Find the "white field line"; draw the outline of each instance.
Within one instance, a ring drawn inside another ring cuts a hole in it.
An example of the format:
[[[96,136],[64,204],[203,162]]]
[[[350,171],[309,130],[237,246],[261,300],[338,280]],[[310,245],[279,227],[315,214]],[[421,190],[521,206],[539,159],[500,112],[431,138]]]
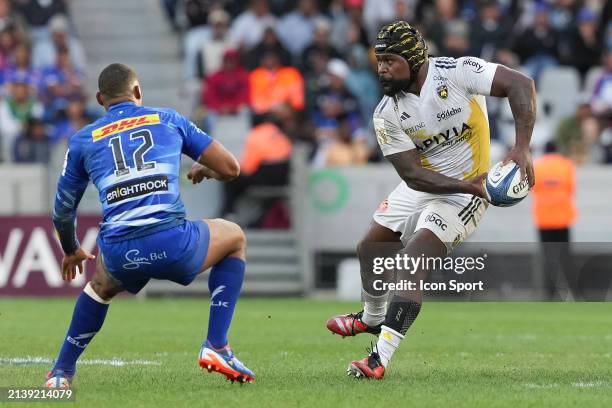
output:
[[[163,364],[159,361],[141,360],[124,360],[117,358],[110,359],[85,359],[77,361],[79,365],[102,365],[115,366],[138,365],[155,365],[157,366]],[[49,357],[31,356],[27,356],[23,357],[0,357],[0,365],[38,365],[51,364],[55,361]]]

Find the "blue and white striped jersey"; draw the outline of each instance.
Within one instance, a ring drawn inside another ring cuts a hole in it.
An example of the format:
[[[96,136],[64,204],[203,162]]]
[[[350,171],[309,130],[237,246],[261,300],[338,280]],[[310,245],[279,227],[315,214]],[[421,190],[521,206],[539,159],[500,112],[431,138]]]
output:
[[[196,160],[212,141],[211,137],[203,132],[187,119],[173,110],[138,106],[130,101],[111,106],[106,115],[95,122],[81,129],[70,139],[64,165],[58,184],[53,218],[65,251],[70,252],[78,247],[78,242],[65,242],[67,234],[62,233],[68,224],[74,225],[76,209],[90,179],[96,185],[103,211],[103,219],[100,230],[100,238],[107,242],[112,242],[149,234],[182,223],[185,217],[185,209],[179,194],[179,177],[181,154],[183,153]]]

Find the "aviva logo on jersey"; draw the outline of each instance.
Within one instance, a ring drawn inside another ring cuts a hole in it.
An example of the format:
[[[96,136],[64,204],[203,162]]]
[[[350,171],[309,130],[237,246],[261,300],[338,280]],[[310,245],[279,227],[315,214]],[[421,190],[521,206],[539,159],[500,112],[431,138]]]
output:
[[[123,131],[133,129],[141,126],[161,123],[160,122],[159,114],[155,113],[156,114],[150,114],[118,120],[102,127],[92,131],[92,137],[94,142],[95,142],[106,137]]]

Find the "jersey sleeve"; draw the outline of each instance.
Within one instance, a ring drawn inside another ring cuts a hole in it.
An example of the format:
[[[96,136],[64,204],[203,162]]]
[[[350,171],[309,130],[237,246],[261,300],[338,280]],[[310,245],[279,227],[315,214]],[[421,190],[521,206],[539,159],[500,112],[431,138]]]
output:
[[[455,83],[459,86],[465,88],[470,94],[490,96],[492,83],[498,64],[488,62],[482,59],[474,57],[462,57],[457,60],[457,67],[455,71]]]
[[[53,223],[59,237],[62,248],[65,253],[72,253],[79,248],[79,243],[76,236],[76,211],[79,203],[87,187],[89,181],[89,177],[84,164],[84,156],[83,147],[73,137],[70,141],[68,147],[65,157],[63,168],[58,181],[53,214]]]
[[[194,160],[196,162],[202,153],[212,142],[213,138],[197,127],[193,122],[182,116],[177,114],[179,123],[179,129],[181,129],[183,140],[182,152]]]
[[[414,149],[415,145],[408,135],[407,136],[400,126],[394,112],[392,111],[385,110],[386,106],[384,106],[379,110],[375,111],[373,118],[373,124],[378,143],[384,155],[385,156]],[[387,100],[387,104],[392,103]]]

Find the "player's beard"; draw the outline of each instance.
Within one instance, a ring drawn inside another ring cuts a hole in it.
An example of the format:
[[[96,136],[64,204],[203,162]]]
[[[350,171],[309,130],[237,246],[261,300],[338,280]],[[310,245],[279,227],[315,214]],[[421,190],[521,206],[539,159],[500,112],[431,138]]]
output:
[[[393,96],[399,92],[403,90],[408,90],[412,82],[411,78],[407,79],[401,79],[397,80],[391,79],[383,79],[379,77],[379,81],[381,85],[383,92],[386,96]]]

